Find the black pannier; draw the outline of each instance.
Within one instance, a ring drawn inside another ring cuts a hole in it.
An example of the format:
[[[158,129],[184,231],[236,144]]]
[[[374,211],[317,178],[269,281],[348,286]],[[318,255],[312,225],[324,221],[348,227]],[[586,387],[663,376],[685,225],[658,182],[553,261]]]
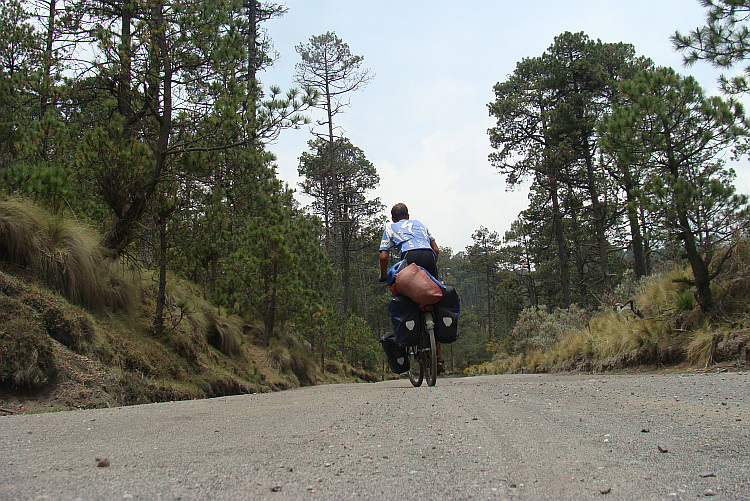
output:
[[[393,332],[387,332],[380,341],[386,356],[386,360],[391,371],[398,374],[401,374],[408,371],[410,367],[409,361],[407,354],[406,347],[400,345],[396,342],[395,333]]]
[[[397,343],[403,346],[413,346],[418,344],[422,322],[421,311],[416,303],[405,296],[396,296],[391,299],[389,306],[389,311],[394,329],[395,337]]]
[[[443,343],[451,343],[457,340],[458,336],[458,320],[460,308],[460,303],[458,295],[454,287],[450,286],[446,286],[443,292],[443,298],[433,306],[433,315],[435,327],[435,333],[436,341]]]

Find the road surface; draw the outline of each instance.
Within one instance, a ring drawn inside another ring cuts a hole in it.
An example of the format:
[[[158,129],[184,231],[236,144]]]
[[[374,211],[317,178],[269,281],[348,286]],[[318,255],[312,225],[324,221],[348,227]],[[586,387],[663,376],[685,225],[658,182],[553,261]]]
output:
[[[438,380],[437,387],[412,388],[407,379],[371,384],[330,385],[273,393],[106,409],[0,417],[0,500],[103,500],[107,499],[190,500],[452,499],[459,500],[686,500],[691,499],[750,500],[750,372],[678,375],[507,375]]]

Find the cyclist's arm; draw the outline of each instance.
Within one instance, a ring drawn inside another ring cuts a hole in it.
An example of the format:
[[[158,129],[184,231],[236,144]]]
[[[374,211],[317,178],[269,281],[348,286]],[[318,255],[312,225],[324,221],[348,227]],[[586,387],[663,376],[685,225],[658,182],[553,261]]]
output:
[[[430,245],[435,254],[435,260],[437,263],[439,252],[440,252],[435,240],[433,239],[430,243]]]
[[[380,273],[380,281],[384,281],[387,275],[388,267],[389,251],[385,250],[381,250],[379,255]]]

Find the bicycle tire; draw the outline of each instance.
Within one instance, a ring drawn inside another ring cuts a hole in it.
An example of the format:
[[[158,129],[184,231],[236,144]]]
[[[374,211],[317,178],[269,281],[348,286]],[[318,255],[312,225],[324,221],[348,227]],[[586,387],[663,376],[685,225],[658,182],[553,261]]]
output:
[[[417,346],[408,348],[408,356],[410,363],[410,367],[407,373],[409,380],[414,387],[418,387],[421,386],[424,379],[424,365],[422,362],[422,350]]]
[[[437,366],[437,354],[436,341],[434,331],[435,330],[428,327],[427,332],[429,339],[430,347],[429,354],[425,353],[425,360],[427,380],[428,386],[435,386],[437,378],[438,367]]]

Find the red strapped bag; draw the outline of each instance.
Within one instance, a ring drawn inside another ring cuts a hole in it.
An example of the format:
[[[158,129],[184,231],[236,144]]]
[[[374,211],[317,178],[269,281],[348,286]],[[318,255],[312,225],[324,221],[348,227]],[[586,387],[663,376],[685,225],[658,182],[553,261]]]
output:
[[[435,304],[441,300],[443,296],[443,287],[434,277],[421,267],[414,263],[412,263],[397,273],[392,291],[396,295],[403,295],[417,303],[422,310],[427,306]]]

